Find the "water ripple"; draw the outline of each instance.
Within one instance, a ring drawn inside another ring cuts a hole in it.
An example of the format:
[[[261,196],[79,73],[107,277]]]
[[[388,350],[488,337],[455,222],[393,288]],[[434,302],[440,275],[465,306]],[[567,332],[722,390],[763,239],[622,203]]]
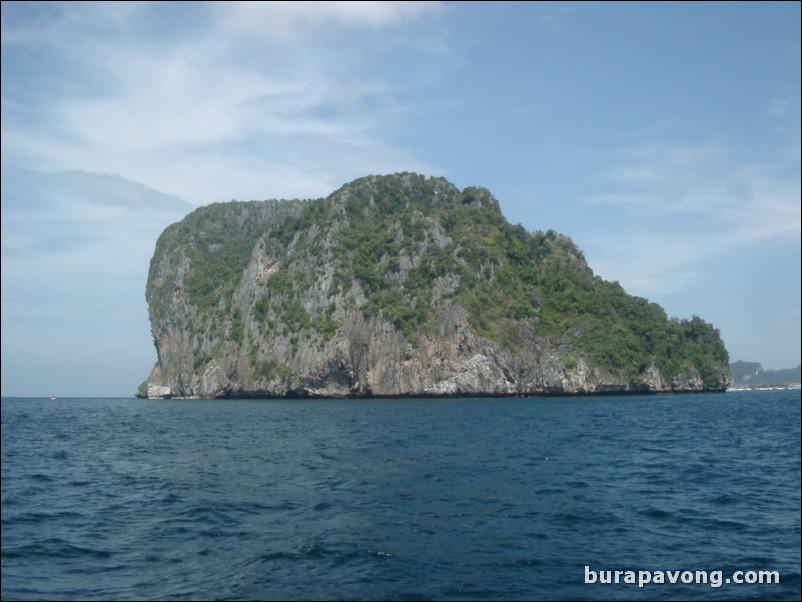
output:
[[[163,401],[84,399],[42,402],[4,398],[2,405],[2,599],[160,600],[339,599],[800,599],[800,401],[798,391],[738,394],[628,398],[518,400]],[[598,570],[777,570],[783,581],[775,586],[585,586],[585,565]]]

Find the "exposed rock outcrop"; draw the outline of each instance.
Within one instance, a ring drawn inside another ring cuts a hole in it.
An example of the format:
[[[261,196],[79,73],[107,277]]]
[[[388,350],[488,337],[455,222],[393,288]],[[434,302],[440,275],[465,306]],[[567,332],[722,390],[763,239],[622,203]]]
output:
[[[151,384],[149,384],[147,390],[147,398],[152,399],[168,399],[172,398],[172,391],[170,387]]]
[[[146,295],[158,360],[149,378],[148,397],[443,396],[571,394],[724,390],[729,380],[728,357],[717,331],[701,320],[669,320],[658,306],[628,295],[616,284],[596,278],[571,240],[553,232],[530,233],[505,221],[496,200],[483,188],[458,189],[441,178],[400,174],[356,180],[324,199],[312,201],[273,201],[218,204],[200,208],[161,234],[151,264]]]

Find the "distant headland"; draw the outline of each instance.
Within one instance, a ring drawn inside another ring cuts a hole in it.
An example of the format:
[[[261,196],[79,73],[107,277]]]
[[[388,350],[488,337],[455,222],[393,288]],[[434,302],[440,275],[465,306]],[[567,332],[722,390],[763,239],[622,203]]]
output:
[[[802,381],[800,364],[793,368],[777,370],[764,370],[760,362],[750,362],[738,361],[730,364],[732,379],[730,389],[791,388],[799,388]]]

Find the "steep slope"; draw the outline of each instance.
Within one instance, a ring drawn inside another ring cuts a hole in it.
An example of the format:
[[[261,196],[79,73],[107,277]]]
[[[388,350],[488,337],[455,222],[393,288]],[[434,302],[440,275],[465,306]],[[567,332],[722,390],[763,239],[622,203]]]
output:
[[[163,232],[152,258],[146,293],[158,361],[149,378],[149,397],[507,395],[724,390],[729,380],[728,356],[717,331],[701,319],[669,320],[660,306],[626,294],[619,285],[596,278],[571,240],[552,231],[532,233],[506,222],[493,195],[481,188],[458,189],[445,180],[406,173],[362,178],[342,187],[326,199],[215,204],[198,209]]]

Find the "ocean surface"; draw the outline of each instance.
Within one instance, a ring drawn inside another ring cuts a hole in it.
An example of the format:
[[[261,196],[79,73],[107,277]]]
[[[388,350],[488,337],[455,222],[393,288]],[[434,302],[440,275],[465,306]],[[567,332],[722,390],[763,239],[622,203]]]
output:
[[[587,599],[800,599],[800,392],[785,390],[635,397],[419,400],[265,400],[153,401],[130,399],[2,399],[2,599],[102,600],[486,599],[490,600]],[[648,583],[601,583],[607,571],[634,571],[702,571],[723,576],[720,584]],[[746,579],[766,570],[778,573],[780,584],[723,584],[738,572]]]

